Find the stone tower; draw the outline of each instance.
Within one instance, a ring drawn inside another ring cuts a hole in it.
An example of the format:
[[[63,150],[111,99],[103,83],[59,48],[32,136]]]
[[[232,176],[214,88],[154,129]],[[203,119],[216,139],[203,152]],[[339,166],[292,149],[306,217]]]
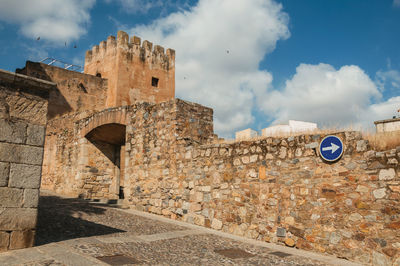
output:
[[[175,98],[175,51],[171,49],[167,49],[165,54],[163,46],[155,45],[153,50],[153,44],[148,41],[144,41],[141,45],[141,38],[134,36],[130,39],[127,33],[119,30],[116,41],[114,36],[109,36],[107,41],[103,41],[98,45],[94,46],[91,51],[87,51],[85,59],[84,73],[99,76],[108,79],[108,90],[107,94],[106,107],[113,107],[126,105],[130,105],[138,101],[144,101],[152,103],[157,103],[169,100]]]

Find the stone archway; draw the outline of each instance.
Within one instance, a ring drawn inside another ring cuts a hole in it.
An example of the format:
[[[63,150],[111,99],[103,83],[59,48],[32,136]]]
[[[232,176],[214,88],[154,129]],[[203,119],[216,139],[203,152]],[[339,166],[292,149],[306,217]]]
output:
[[[87,191],[87,196],[91,198],[123,199],[124,197],[123,189],[124,185],[124,173],[125,151],[125,144],[126,126],[121,124],[111,123],[99,126],[91,130],[85,137],[92,146],[88,150],[89,160],[86,169],[87,170],[85,184]]]
[[[124,198],[125,149],[126,133],[126,121],[127,107],[118,107],[104,110],[91,116],[81,120],[77,123],[79,144],[79,154],[80,158],[78,161],[78,178],[80,182],[81,195],[86,198],[97,199],[114,199],[116,200]]]

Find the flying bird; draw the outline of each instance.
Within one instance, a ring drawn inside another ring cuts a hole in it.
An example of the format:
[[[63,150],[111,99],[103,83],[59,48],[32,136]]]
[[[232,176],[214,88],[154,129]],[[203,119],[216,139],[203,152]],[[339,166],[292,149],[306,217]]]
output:
[[[37,36],[37,41],[40,40],[40,35],[38,38]]]
[[[77,48],[77,45],[75,43],[74,48]]]
[[[229,54],[229,50],[226,50],[227,54]]]

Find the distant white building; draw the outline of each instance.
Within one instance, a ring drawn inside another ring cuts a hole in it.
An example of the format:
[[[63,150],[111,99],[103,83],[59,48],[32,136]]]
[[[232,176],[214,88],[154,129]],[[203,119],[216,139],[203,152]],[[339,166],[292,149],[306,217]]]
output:
[[[244,130],[236,132],[235,135],[235,139],[238,140],[243,140],[250,139],[254,137],[257,137],[258,135],[257,131],[255,131],[250,128]]]
[[[282,134],[290,134],[299,132],[303,132],[312,131],[318,129],[316,123],[306,122],[301,121],[289,120],[289,124],[287,125],[277,125],[262,129],[262,136],[274,136]]]
[[[400,118],[395,118],[391,119],[387,119],[385,120],[375,121],[374,123],[376,127],[376,132],[379,133],[395,131],[399,131],[400,129]]]

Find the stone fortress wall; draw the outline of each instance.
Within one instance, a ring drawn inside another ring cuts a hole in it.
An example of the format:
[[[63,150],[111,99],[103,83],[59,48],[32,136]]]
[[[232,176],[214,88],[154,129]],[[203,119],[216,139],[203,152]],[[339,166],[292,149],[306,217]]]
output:
[[[165,54],[159,46],[153,50],[146,40],[142,45],[136,36],[129,41],[126,33],[118,32],[117,40],[111,37],[86,54],[85,73],[78,73],[40,64],[28,63],[22,73],[51,80],[58,86],[50,96],[49,107],[52,111],[47,126],[41,187],[65,194],[94,199],[114,199],[123,201],[132,208],[251,238],[330,254],[369,264],[400,263],[400,210],[399,206],[400,194],[400,147],[386,152],[374,152],[358,132],[336,132],[345,144],[345,151],[341,160],[335,163],[324,163],[317,153],[318,143],[325,135],[305,135],[283,138],[267,138],[229,143],[219,143],[213,131],[213,110],[206,107],[174,98],[174,51],[170,50]],[[153,86],[153,77],[158,79],[158,86]]]
[[[33,246],[37,216],[43,152],[47,114],[49,91],[55,87],[54,83],[22,75],[0,70],[0,251],[30,247]]]
[[[199,105],[179,100],[173,100],[159,104],[138,104],[128,107],[120,107],[126,114],[126,137],[123,173],[125,202],[132,208],[251,238],[319,252],[323,252],[365,263],[377,264],[383,262],[388,265],[400,260],[400,207],[400,179],[399,174],[400,147],[384,152],[376,152],[370,149],[367,141],[362,139],[360,132],[339,132],[334,134],[342,139],[345,145],[344,155],[338,163],[324,163],[317,153],[318,143],[325,135],[306,135],[284,138],[267,138],[253,141],[213,144],[212,110]],[[76,122],[73,132],[73,143],[62,142],[56,146],[80,153],[72,156],[68,153],[60,153],[58,160],[69,166],[53,186],[58,193],[77,193],[89,198],[118,198],[117,194],[110,195],[110,187],[117,176],[109,172],[112,160],[107,159],[106,152],[83,136],[97,115]],[[70,176],[70,169],[77,169],[75,176]],[[105,112],[117,112],[118,107]],[[111,117],[106,123],[116,121]],[[116,116],[111,114],[102,117]]]

